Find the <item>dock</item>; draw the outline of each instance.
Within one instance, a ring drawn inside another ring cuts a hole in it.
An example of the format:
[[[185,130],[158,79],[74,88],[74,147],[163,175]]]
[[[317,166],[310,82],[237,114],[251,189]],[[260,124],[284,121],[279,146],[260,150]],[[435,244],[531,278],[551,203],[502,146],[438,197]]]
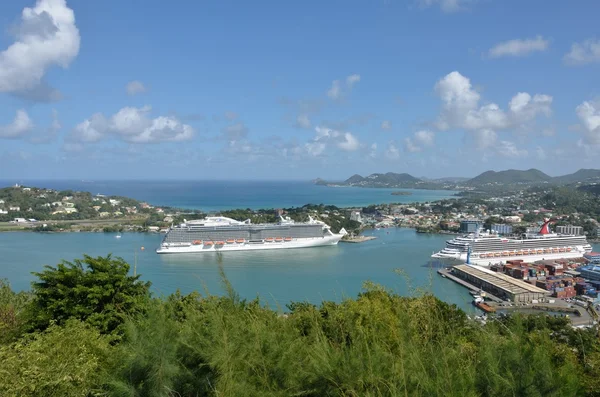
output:
[[[376,239],[378,237],[374,236],[356,236],[358,237],[345,238],[341,240],[340,241],[340,242],[353,243],[360,243]]]
[[[475,293],[479,293],[482,289],[470,283],[455,276],[447,269],[443,268],[443,269],[437,269],[437,273],[451,280]],[[486,292],[486,298],[495,302],[500,303],[503,301],[501,299],[491,294]]]

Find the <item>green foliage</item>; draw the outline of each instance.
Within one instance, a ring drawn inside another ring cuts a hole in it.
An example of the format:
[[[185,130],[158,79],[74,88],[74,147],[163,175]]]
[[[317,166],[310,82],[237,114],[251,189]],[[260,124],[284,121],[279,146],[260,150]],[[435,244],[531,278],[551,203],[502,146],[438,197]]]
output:
[[[138,280],[140,276],[128,276],[129,266],[122,258],[102,257],[94,258],[86,255],[83,260],[77,259],[72,262],[63,261],[55,267],[46,266],[44,272],[34,273],[40,280],[32,283],[32,287],[35,298],[33,302],[33,314],[32,325],[37,329],[44,329],[53,321],[59,325],[72,318],[84,321],[95,327],[102,333],[113,333],[117,332],[128,316],[142,312],[148,299],[150,283],[144,283]]]
[[[111,367],[110,358],[114,349],[110,345],[110,338],[103,336],[95,329],[76,320],[70,320],[62,326],[52,325],[44,332],[35,334],[11,345],[0,346],[0,396],[33,396],[37,397],[54,396],[89,396],[99,391],[97,387],[102,384],[107,369]]]
[[[83,261],[65,262],[38,275],[41,281],[34,284],[34,324],[52,317],[45,330],[22,336],[15,343],[0,345],[0,395],[73,396],[101,395],[114,396],[534,396],[595,396],[600,386],[600,345],[596,329],[573,329],[566,318],[515,315],[504,318],[492,318],[484,326],[470,320],[463,311],[426,293],[404,298],[369,282],[357,298],[317,305],[306,302],[289,303],[287,314],[262,306],[258,299],[247,301],[240,298],[221,270],[225,296],[175,293],[163,299],[149,298],[146,285],[127,275],[127,265],[119,259],[84,257]],[[16,295],[4,284],[0,291],[0,303],[28,307],[28,299]],[[100,291],[121,289],[125,296],[107,295]],[[110,310],[99,310],[100,302],[114,307]],[[118,335],[106,335],[111,328],[120,330]]]
[[[15,293],[10,287],[8,281],[4,279],[0,279],[0,345],[5,344],[12,341],[19,336],[23,334],[28,318],[28,309],[32,299],[32,294],[25,292]]]

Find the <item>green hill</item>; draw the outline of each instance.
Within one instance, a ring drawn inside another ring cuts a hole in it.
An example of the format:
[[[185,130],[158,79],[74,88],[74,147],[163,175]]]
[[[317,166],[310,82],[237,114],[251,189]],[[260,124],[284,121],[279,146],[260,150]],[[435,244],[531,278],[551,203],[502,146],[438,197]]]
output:
[[[477,186],[489,184],[502,184],[535,183],[551,182],[553,178],[539,170],[535,169],[523,170],[518,170],[510,169],[503,171],[487,171],[467,181],[466,184],[470,186]]]
[[[556,177],[552,179],[554,183],[563,184],[582,182],[589,181],[600,180],[600,170],[594,169],[580,169],[574,173]]]

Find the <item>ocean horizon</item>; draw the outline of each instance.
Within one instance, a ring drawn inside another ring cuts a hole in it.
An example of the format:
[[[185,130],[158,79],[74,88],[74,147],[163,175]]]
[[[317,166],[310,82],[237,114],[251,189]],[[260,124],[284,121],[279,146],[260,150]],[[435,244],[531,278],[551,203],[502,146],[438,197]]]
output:
[[[62,190],[84,191],[96,194],[122,196],[148,202],[153,205],[211,212],[241,208],[258,209],[286,208],[299,207],[308,204],[317,204],[334,205],[340,207],[362,207],[375,204],[426,202],[452,198],[458,192],[447,190],[435,190],[388,188],[336,187],[320,186],[306,180],[177,180],[100,180],[92,181],[68,179],[0,179],[0,187],[7,187],[19,184],[35,187]],[[393,191],[407,191],[410,195],[393,196]]]

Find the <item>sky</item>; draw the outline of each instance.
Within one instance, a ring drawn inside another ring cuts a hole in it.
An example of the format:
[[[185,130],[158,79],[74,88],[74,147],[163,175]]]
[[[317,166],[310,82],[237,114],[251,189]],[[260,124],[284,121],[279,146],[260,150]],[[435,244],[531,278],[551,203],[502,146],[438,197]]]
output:
[[[600,2],[593,0],[561,1],[533,0],[442,0],[212,1],[16,0],[0,2],[0,179],[273,179],[282,180],[323,178],[333,180],[379,172],[406,172],[418,177],[474,176],[486,170],[537,168],[551,175],[562,175],[583,168],[597,168],[600,145]]]

